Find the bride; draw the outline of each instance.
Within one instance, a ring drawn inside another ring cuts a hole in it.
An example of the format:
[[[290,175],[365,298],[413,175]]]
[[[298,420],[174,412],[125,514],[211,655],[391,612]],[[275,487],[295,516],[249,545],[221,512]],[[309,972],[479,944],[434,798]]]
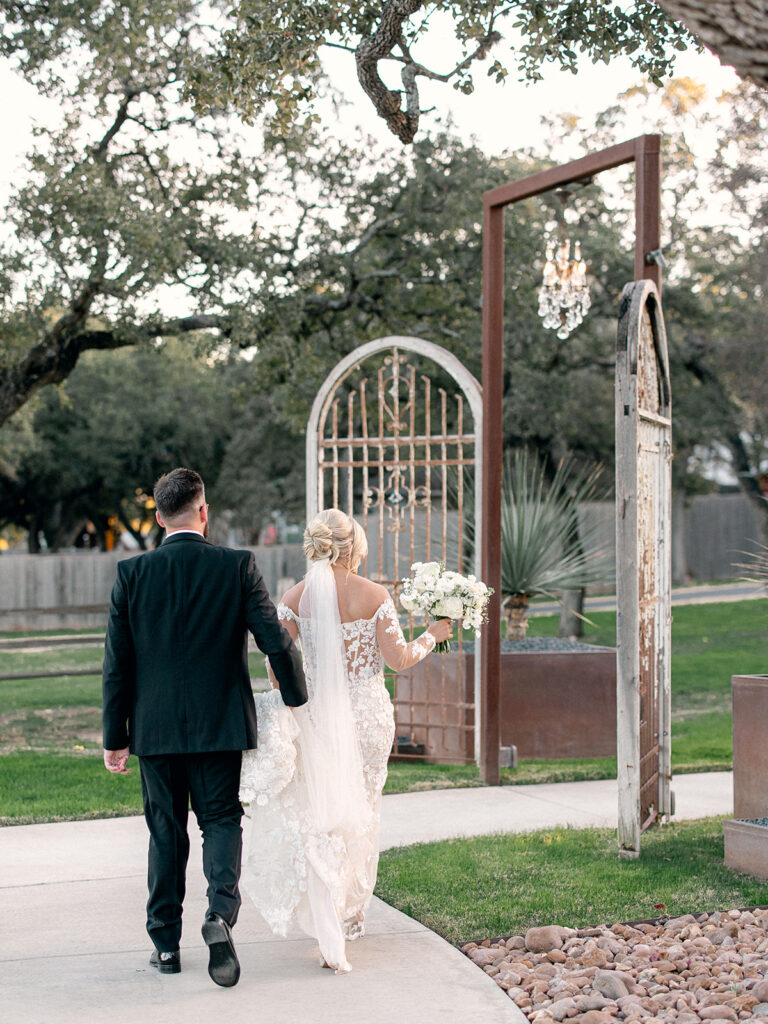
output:
[[[380,803],[395,729],[392,705],[384,681],[384,665],[401,672],[424,658],[437,643],[453,635],[450,620],[437,620],[416,640],[406,643],[390,593],[382,586],[356,575],[368,547],[361,525],[338,509],[327,509],[310,522],[304,534],[304,550],[311,564],[304,580],[289,590],[278,607],[278,615],[288,632],[301,643],[309,696],[308,704],[291,710],[284,705],[277,689],[257,695],[258,748],[244,754],[240,798],[252,805],[243,876],[243,886],[275,933],[285,935],[292,921],[317,939],[324,963],[339,974],[350,971],[344,942],[364,935],[364,917],[377,877]]]

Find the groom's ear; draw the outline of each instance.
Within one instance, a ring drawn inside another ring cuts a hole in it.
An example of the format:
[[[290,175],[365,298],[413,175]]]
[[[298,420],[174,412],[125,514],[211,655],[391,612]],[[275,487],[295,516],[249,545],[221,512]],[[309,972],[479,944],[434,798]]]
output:
[[[165,529],[165,524],[158,511],[156,511],[155,516],[156,516],[156,520],[159,526],[163,529]]]

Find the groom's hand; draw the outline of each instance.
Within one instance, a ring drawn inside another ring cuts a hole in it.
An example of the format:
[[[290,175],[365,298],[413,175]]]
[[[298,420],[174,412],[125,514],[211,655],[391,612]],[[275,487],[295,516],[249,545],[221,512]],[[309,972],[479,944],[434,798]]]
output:
[[[130,749],[127,747],[120,750],[104,750],[104,761],[106,769],[112,773],[119,774],[130,774],[132,770],[126,767],[127,762],[130,754]]]

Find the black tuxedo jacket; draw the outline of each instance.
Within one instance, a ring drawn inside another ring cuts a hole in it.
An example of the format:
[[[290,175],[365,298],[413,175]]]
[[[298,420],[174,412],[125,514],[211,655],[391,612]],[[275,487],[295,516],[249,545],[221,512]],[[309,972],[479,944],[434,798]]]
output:
[[[197,533],[172,533],[156,550],[119,562],[110,604],[103,670],[103,744],[107,750],[130,748],[135,755],[149,755],[249,749],[256,746],[256,717],[247,661],[247,630],[252,632],[259,648],[268,655],[285,703],[294,707],[306,703],[307,695],[300,655],[288,633],[281,626],[251,552],[214,546]]]

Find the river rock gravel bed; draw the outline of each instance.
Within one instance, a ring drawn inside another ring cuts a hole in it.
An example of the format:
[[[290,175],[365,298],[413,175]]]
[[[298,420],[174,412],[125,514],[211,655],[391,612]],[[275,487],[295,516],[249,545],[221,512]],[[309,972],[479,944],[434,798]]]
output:
[[[614,1021],[642,1024],[754,1021],[768,1021],[768,909],[759,908],[683,916],[651,922],[576,929],[553,926],[532,928],[523,936],[464,943],[459,947],[475,964],[489,974],[533,1023],[542,1024],[609,1024]]]

